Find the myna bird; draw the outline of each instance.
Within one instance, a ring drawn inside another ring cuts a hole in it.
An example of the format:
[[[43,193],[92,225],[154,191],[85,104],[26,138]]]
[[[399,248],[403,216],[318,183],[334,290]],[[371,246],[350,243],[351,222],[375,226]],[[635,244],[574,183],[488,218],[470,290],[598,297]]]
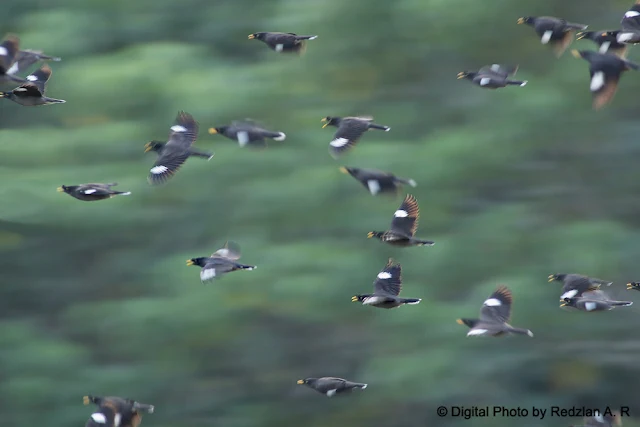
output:
[[[512,295],[509,289],[504,286],[499,286],[483,304],[480,313],[480,319],[458,319],[456,323],[468,326],[470,329],[466,336],[500,336],[508,333],[512,333],[526,335],[533,337],[533,333],[527,329],[515,328],[507,323],[510,319],[512,300]]]
[[[374,231],[369,232],[367,238],[377,238],[381,241],[390,245],[406,247],[407,246],[432,246],[436,243],[433,241],[418,239],[414,237],[418,227],[419,213],[419,209],[417,201],[413,195],[408,194],[403,201],[399,208],[395,212],[391,224],[390,230],[382,232]]]
[[[564,298],[581,297],[585,292],[599,290],[601,285],[609,286],[613,283],[599,279],[577,274],[567,274],[563,273],[561,274],[552,274],[548,276],[548,282],[558,281],[563,283],[562,292],[560,298],[561,302]]]
[[[354,388],[365,389],[368,384],[352,382],[341,378],[331,377],[322,377],[320,378],[307,378],[296,381],[298,385],[305,385],[323,394],[325,394],[329,397],[342,393],[350,393]]]
[[[145,152],[154,151],[159,154],[156,161],[150,171],[148,178],[148,182],[153,185],[164,183],[176,173],[189,157],[198,157],[210,160],[215,154],[196,150],[191,147],[197,138],[199,128],[197,123],[191,115],[181,110],[176,117],[175,124],[171,127],[168,142],[164,143],[159,141],[150,141],[145,146]]]
[[[597,110],[609,103],[613,98],[616,92],[619,80],[623,72],[633,69],[638,70],[640,66],[627,60],[610,53],[603,54],[592,51],[581,51],[573,50],[572,53],[576,58],[583,58],[589,62],[589,68],[591,79],[590,86],[590,90],[593,96],[593,108]]]
[[[402,288],[402,273],[400,263],[394,264],[392,259],[390,258],[382,271],[379,272],[374,283],[374,294],[369,294],[357,295],[352,297],[352,302],[360,302],[364,305],[370,305],[374,307],[388,309],[395,308],[405,304],[418,304],[422,299],[408,298],[400,298],[399,294]]]
[[[622,425],[620,413],[616,411],[608,411],[603,414],[598,411],[597,410],[595,415],[591,417],[583,417],[583,426],[579,427],[608,427],[620,426]],[[573,427],[577,427],[579,426],[571,426]]]
[[[336,158],[353,147],[364,133],[370,129],[376,129],[388,132],[391,128],[387,126],[372,123],[373,117],[335,117],[327,116],[320,120],[325,123],[322,127],[333,126],[338,128],[332,140],[329,145],[329,151],[332,157]]]
[[[554,17],[533,17],[522,17],[517,20],[517,24],[526,24],[532,26],[541,38],[541,43],[545,45],[551,45],[557,57],[560,57],[573,40],[574,34],[576,30],[583,31],[587,29],[588,25],[567,22],[566,20]]]
[[[294,33],[270,32],[259,32],[248,35],[248,39],[255,39],[263,42],[276,52],[289,53],[303,53],[306,48],[306,40],[313,40],[317,38],[317,35],[298,35]]]
[[[627,288],[627,290],[635,290],[640,291],[640,282],[631,282],[626,284]]]
[[[584,31],[576,34],[577,41],[582,39],[591,40],[599,46],[598,53],[610,53],[622,58],[626,57],[628,45],[617,41],[616,33],[613,31]]]
[[[477,71],[463,71],[458,73],[457,79],[468,79],[478,86],[489,89],[495,89],[505,87],[510,85],[514,85],[523,87],[527,84],[527,80],[515,80],[509,79],[510,76],[514,76],[518,69],[518,66],[511,66],[496,64],[482,67]]]
[[[105,184],[99,183],[88,183],[90,184],[71,185],[69,186],[63,185],[57,188],[57,191],[65,193],[77,199],[84,201],[94,201],[108,199],[120,195],[130,195],[132,192],[124,192],[112,190],[111,187],[118,185],[117,183],[109,183]]]
[[[286,137],[285,133],[281,132],[275,132],[264,129],[252,122],[248,121],[234,121],[230,125],[218,127],[213,127],[208,130],[209,134],[219,134],[233,140],[237,141],[240,147],[262,148],[266,148],[267,144],[265,137],[277,141],[283,141]]]
[[[636,0],[635,4],[624,15],[620,22],[621,26],[621,30],[611,31],[610,33],[615,36],[618,43],[633,44],[640,43],[640,0]]]
[[[361,183],[372,195],[376,195],[380,193],[388,193],[397,194],[401,184],[406,184],[416,188],[417,183],[412,179],[401,178],[389,173],[374,169],[368,169],[353,167],[341,167],[340,172],[350,175]]]
[[[24,106],[33,106],[64,103],[66,100],[56,99],[45,96],[46,88],[47,83],[52,74],[51,68],[45,63],[40,69],[31,74],[26,77],[26,82],[9,92],[0,92],[0,98],[6,98]]]
[[[14,69],[15,60],[19,50],[19,38],[16,36],[11,34],[6,36],[4,40],[0,44],[0,83],[6,83],[10,82],[15,83],[23,83],[25,80],[14,75],[17,69]]]
[[[254,270],[258,266],[246,265],[240,264],[236,262],[241,256],[240,246],[233,242],[227,241],[224,246],[216,251],[209,257],[204,257],[194,258],[187,260],[187,266],[197,266],[201,267],[200,278],[203,283],[209,281],[219,278],[223,275],[238,270]]]
[[[568,297],[564,298],[560,306],[561,307],[572,307],[582,311],[590,312],[593,311],[607,311],[619,306],[631,306],[634,302],[626,301],[614,301],[616,300],[590,298],[585,295],[584,297]]]
[[[89,396],[83,396],[83,401],[84,405],[94,404],[98,407],[97,411],[93,413],[85,425],[85,427],[137,427],[141,424],[142,417],[140,413],[143,412],[150,414],[154,412],[154,406],[142,403],[132,400],[113,396],[107,397]]]
[[[10,69],[6,72],[9,74],[15,74],[20,72],[24,72],[27,68],[36,63],[40,61],[50,61],[57,62],[61,61],[61,58],[52,56],[46,55],[41,51],[37,50],[21,50],[16,54],[14,62]]]

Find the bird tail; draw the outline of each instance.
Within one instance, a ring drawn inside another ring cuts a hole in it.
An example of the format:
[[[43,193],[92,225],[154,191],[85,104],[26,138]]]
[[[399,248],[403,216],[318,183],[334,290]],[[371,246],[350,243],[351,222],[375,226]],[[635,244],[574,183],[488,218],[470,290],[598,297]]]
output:
[[[613,306],[631,306],[633,303],[634,302],[624,301],[608,301],[609,304]]]
[[[527,86],[525,85],[529,82],[526,80],[522,81],[512,80],[507,80],[506,83],[507,85],[511,85],[522,86],[520,87]]]
[[[133,410],[136,411],[145,412],[151,414],[154,412],[154,405],[144,404],[145,403],[134,402],[132,406],[133,406]]]
[[[529,337],[533,337],[533,333],[529,330],[527,329],[510,327],[508,328],[508,332],[515,333],[515,334],[528,335]]]
[[[389,126],[379,125],[374,123],[370,123],[372,124],[369,124],[369,128],[381,130],[389,132],[391,128]]]
[[[409,298],[405,298],[400,300],[405,304],[415,305],[420,303],[421,299]]]
[[[190,151],[190,156],[193,156],[208,159],[206,160],[210,160],[213,157],[215,153],[205,152],[192,149]]]
[[[129,195],[132,193],[128,191],[129,192],[123,192],[117,191],[112,194],[117,195],[121,195],[126,196],[124,195]]]
[[[362,383],[349,382],[349,386],[352,388],[356,388],[365,389],[367,388],[368,384]]]
[[[588,29],[588,25],[581,24],[575,23],[567,23],[566,26],[568,28],[577,30],[584,31]]]
[[[51,98],[45,98],[46,104],[51,104],[66,103],[66,100],[57,99]]]
[[[252,270],[257,269],[257,266],[247,265],[239,264],[235,264],[236,269],[241,270]]]
[[[435,245],[435,242],[433,241],[417,239],[414,239],[415,242],[420,246],[431,246]]]
[[[265,136],[269,138],[271,138],[276,141],[284,141],[286,138],[286,134],[282,132],[267,132],[269,133],[265,133]]]
[[[0,91],[0,98],[3,98],[8,97],[8,93],[6,92],[4,92]]]
[[[625,61],[626,65],[630,67],[631,69],[636,70],[640,69],[640,66],[637,64],[633,62],[626,60]]]
[[[295,37],[297,38],[295,39],[300,40],[313,40],[317,38],[319,36],[315,35],[299,35]]]
[[[416,181],[412,179],[398,178],[397,177],[397,181],[411,186],[412,187],[416,187],[417,185]]]

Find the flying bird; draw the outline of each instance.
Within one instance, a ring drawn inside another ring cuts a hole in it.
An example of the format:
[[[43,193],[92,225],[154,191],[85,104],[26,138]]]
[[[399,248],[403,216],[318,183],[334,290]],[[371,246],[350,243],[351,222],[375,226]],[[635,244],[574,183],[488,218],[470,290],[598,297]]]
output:
[[[352,302],[360,302],[364,305],[370,305],[374,307],[388,309],[395,308],[405,304],[417,304],[422,300],[413,298],[403,298],[399,297],[402,287],[402,276],[401,265],[398,263],[394,264],[393,259],[389,259],[383,270],[378,273],[374,285],[374,293],[358,295],[352,297]]]
[[[223,275],[238,270],[254,270],[258,266],[240,264],[236,262],[241,256],[240,246],[236,242],[227,241],[224,246],[216,251],[209,257],[204,257],[194,258],[187,260],[187,266],[196,266],[201,267],[200,278],[203,283],[219,278]]]
[[[457,79],[466,79],[481,87],[489,89],[496,89],[512,85],[523,87],[529,82],[525,80],[517,80],[509,79],[510,76],[514,76],[518,69],[518,66],[512,66],[497,64],[491,64],[493,65],[483,67],[476,71],[463,71],[458,73]]]
[[[348,174],[357,180],[373,195],[381,194],[385,193],[390,194],[398,194],[401,184],[406,184],[416,188],[417,183],[413,179],[401,178],[390,173],[381,171],[374,169],[369,169],[353,167],[341,167],[340,170],[343,173]]]
[[[534,17],[530,16],[528,17],[522,17],[517,20],[517,24],[525,24],[533,27],[535,31],[541,38],[541,43],[545,45],[551,45],[557,57],[560,57],[572,42],[576,30],[583,31],[587,29],[588,25],[567,22],[566,20],[554,17]]]
[[[419,213],[419,209],[417,201],[413,195],[408,194],[403,201],[399,208],[395,212],[391,224],[390,230],[382,232],[374,231],[370,231],[367,236],[369,238],[376,238],[385,243],[395,246],[432,246],[436,243],[433,241],[419,239],[414,237],[418,227]]]
[[[619,80],[623,72],[630,70],[639,70],[640,66],[632,62],[609,53],[603,54],[592,51],[581,51],[573,50],[572,53],[576,58],[582,58],[589,62],[589,70],[591,78],[590,86],[590,90],[593,96],[593,108],[597,110],[603,107],[613,99],[616,92]]]
[[[248,39],[254,39],[262,41],[274,51],[284,53],[303,53],[306,49],[306,41],[316,39],[318,35],[298,35],[294,33],[270,32],[259,32],[248,35]]]
[[[640,43],[640,0],[637,0],[633,6],[626,12],[620,22],[622,30],[610,31],[608,33],[614,36],[617,42],[631,45]]]
[[[483,304],[480,313],[480,319],[466,319],[464,318],[456,320],[458,324],[465,325],[470,328],[466,336],[500,336],[510,333],[525,335],[533,337],[533,333],[529,329],[515,328],[508,324],[511,315],[512,295],[509,289],[504,286],[498,286],[497,288]]]
[[[152,414],[155,406],[142,403],[132,400],[113,396],[107,397],[91,396],[83,396],[83,401],[84,405],[94,404],[98,407],[96,412],[94,412],[86,423],[84,427],[137,427],[141,424],[142,418],[141,412]]]
[[[348,393],[357,388],[360,389],[365,389],[368,384],[353,382],[340,378],[332,377],[310,378],[312,377],[303,379],[297,381],[297,385],[305,385],[321,393],[331,397],[337,394]]]
[[[99,183],[88,183],[90,184],[71,185],[67,186],[63,185],[57,188],[57,191],[65,193],[77,199],[84,201],[95,201],[107,199],[120,195],[130,195],[132,192],[124,192],[112,190],[111,187],[116,186],[118,183],[109,183],[105,184]]]
[[[329,145],[329,152],[332,157],[337,158],[355,146],[364,133],[370,129],[382,130],[387,132],[391,130],[390,126],[379,125],[372,122],[373,117],[335,117],[327,116],[320,120],[325,123],[322,127],[333,126],[338,128],[332,140]]]
[[[585,293],[585,295],[581,297],[567,297],[563,299],[560,307],[570,307],[575,308],[581,311],[591,312],[594,311],[608,311],[620,306],[630,306],[634,303],[630,301],[618,301],[609,299],[609,297],[600,290],[600,294],[593,295]]]
[[[237,141],[240,147],[263,148],[268,147],[265,138],[272,139],[276,141],[282,141],[286,139],[285,133],[281,132],[275,132],[264,129],[253,122],[245,121],[233,121],[231,125],[209,128],[209,134],[219,134],[233,140]]]
[[[640,282],[631,282],[626,284],[627,288],[627,290],[635,290],[640,291]]]
[[[577,41],[583,39],[590,40],[599,46],[598,53],[610,53],[622,58],[626,57],[628,49],[628,45],[617,41],[616,35],[614,31],[584,31],[576,34]]]
[[[585,292],[599,290],[602,285],[610,286],[613,283],[599,279],[577,274],[570,274],[562,273],[560,274],[552,274],[548,276],[548,282],[558,281],[563,283],[562,292],[560,299],[561,301],[566,298],[581,297]]]
[[[14,75],[25,70],[32,65],[38,62],[45,61],[50,61],[57,62],[61,61],[61,58],[52,56],[46,55],[40,50],[21,50],[16,54],[14,62],[10,69],[6,73]]]
[[[149,142],[145,145],[145,152],[154,151],[158,156],[148,176],[148,182],[152,185],[164,183],[176,173],[189,157],[199,157],[209,160],[215,155],[212,153],[199,151],[192,148],[193,143],[196,141],[198,133],[198,124],[190,114],[180,110],[177,116],[166,143],[154,140]]]
[[[26,82],[9,92],[0,92],[0,98],[5,98],[24,106],[33,106],[64,103],[67,101],[45,96],[46,85],[52,74],[51,68],[45,63],[40,69],[31,74],[26,77]]]
[[[16,70],[13,69],[16,57],[19,51],[19,39],[16,35],[8,34],[0,44],[0,83],[6,83],[10,82],[15,83],[23,83],[25,80],[14,75]]]

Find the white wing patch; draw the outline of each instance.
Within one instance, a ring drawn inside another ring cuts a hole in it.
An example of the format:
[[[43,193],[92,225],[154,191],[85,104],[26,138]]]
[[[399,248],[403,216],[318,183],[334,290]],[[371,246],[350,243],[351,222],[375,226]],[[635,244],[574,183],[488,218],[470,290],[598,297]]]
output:
[[[597,308],[597,304],[594,302],[586,302],[585,305],[585,309],[588,311],[592,311]]]
[[[215,268],[209,268],[207,269],[203,269],[201,272],[200,277],[201,275],[201,280],[204,281],[209,280],[216,277],[216,272]]]
[[[619,33],[617,37],[617,41],[620,43],[628,42],[629,41],[633,39],[634,35],[633,33]]]
[[[371,194],[374,195],[378,194],[381,188],[379,182],[376,180],[368,180],[367,183],[367,185]]]
[[[6,74],[11,75],[16,73],[19,69],[19,65],[16,61],[7,71]],[[1,49],[3,49],[4,48],[0,47],[0,56],[4,56],[1,53]]]
[[[170,128],[170,129],[175,132],[187,132],[187,128],[184,127],[179,125],[175,125]]]
[[[8,55],[8,51],[5,47],[1,46],[0,47],[0,56],[6,56]]]
[[[608,50],[610,46],[611,42],[607,41],[606,41],[602,43],[599,49],[599,53],[606,53]]]
[[[27,80],[32,81],[37,81],[38,79],[38,77],[34,75],[28,75],[26,78]]]
[[[486,329],[471,329],[467,334],[467,336],[472,336],[483,335],[487,333],[489,331]]]
[[[626,18],[630,18],[635,17],[640,15],[640,12],[634,11],[627,11],[624,16]]]
[[[249,135],[247,131],[238,131],[236,137],[239,144],[242,147],[246,146],[246,145],[249,141]]]
[[[364,304],[362,305],[371,305],[384,302],[384,298],[376,296],[373,296],[365,298],[364,299],[362,303]]]
[[[394,212],[394,217],[400,217],[405,218],[403,217],[408,217],[408,215],[407,211],[400,209]]]
[[[114,427],[119,427],[121,423],[121,415],[120,413],[116,413],[114,417]]]
[[[553,34],[553,31],[549,30],[547,31],[545,31],[541,38],[541,43],[544,44],[548,44]]]
[[[561,295],[560,299],[569,298],[573,298],[578,292],[578,290],[572,289],[574,290],[570,290]]]
[[[590,87],[591,92],[595,92],[601,89],[605,84],[605,76],[603,72],[601,71],[597,71],[593,76],[591,80]]]
[[[389,279],[393,276],[391,274],[385,271],[381,272],[377,275],[378,279]]]
[[[151,168],[150,171],[151,173],[156,175],[161,174],[169,170],[166,166],[161,165]]]
[[[326,392],[326,395],[329,397],[331,397],[335,395],[337,391],[336,389],[331,389]]]
[[[491,78],[485,77],[480,80],[480,85],[483,86],[490,84],[491,80]]]
[[[275,50],[278,52],[282,52],[284,47],[284,45],[282,44],[278,44],[275,46]]]
[[[495,298],[489,298],[491,299],[487,299],[484,303],[484,305],[489,306],[498,306],[502,305],[502,303],[499,299]]]
[[[96,192],[98,190],[92,189],[87,189],[89,190],[85,190],[84,193],[85,194],[92,194]]]
[[[99,413],[93,413],[91,416],[94,422],[101,424],[106,424],[106,417],[104,414],[97,412]]]
[[[336,138],[330,142],[330,145],[337,148],[343,147],[349,143],[349,140],[345,138]]]
[[[308,39],[309,40],[313,40],[317,39],[318,36],[316,35],[317,36],[313,36]]]

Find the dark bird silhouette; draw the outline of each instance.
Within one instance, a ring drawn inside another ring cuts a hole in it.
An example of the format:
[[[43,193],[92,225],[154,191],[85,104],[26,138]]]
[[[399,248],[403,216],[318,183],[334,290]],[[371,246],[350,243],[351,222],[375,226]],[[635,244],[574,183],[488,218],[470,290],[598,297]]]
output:
[[[561,302],[564,298],[581,297],[585,292],[599,290],[601,285],[609,286],[613,283],[599,279],[577,274],[567,274],[563,273],[561,274],[553,274],[548,276],[548,282],[558,281],[563,283],[562,292],[560,298]]]
[[[306,41],[316,39],[318,35],[298,35],[294,33],[268,32],[258,32],[249,35],[247,39],[255,39],[263,42],[273,50],[277,52],[286,53],[303,53],[306,49]]]
[[[373,117],[334,117],[328,116],[320,120],[325,123],[322,127],[333,126],[338,128],[332,140],[329,145],[329,152],[332,157],[337,158],[355,146],[364,133],[370,129],[382,130],[387,132],[391,129],[389,126],[379,125],[372,122]]]
[[[340,170],[343,173],[348,174],[357,180],[373,195],[381,194],[385,193],[390,194],[398,194],[401,184],[406,184],[416,188],[417,183],[413,179],[401,178],[390,173],[381,171],[374,169],[369,169],[353,167],[341,167]]]
[[[52,74],[51,68],[45,63],[40,69],[26,77],[26,82],[9,92],[0,92],[0,98],[5,98],[24,106],[33,106],[64,103],[67,101],[45,96],[46,89],[46,85]]]
[[[63,185],[57,188],[57,191],[65,193],[77,199],[84,201],[94,201],[108,199],[120,195],[130,195],[132,192],[124,192],[112,190],[112,187],[117,185],[117,183],[109,183],[105,184],[99,183],[88,183],[90,184],[71,185],[69,186]]]
[[[224,246],[216,251],[209,257],[204,257],[194,258],[187,260],[187,266],[196,266],[201,267],[200,278],[203,283],[209,281],[219,278],[223,275],[238,270],[254,270],[258,266],[240,264],[236,262],[241,256],[240,246],[234,242],[227,241]]]
[[[578,41],[583,39],[590,40],[599,46],[598,53],[610,53],[622,58],[626,57],[628,49],[628,45],[623,43],[618,43],[615,31],[607,31],[586,31],[575,34]]]
[[[276,141],[282,141],[286,139],[285,133],[281,132],[275,132],[267,130],[250,121],[234,121],[229,125],[209,128],[209,134],[219,134],[233,140],[237,141],[240,147],[261,148],[267,148],[266,138],[272,139]]]
[[[84,405],[95,404],[98,408],[90,417],[84,427],[137,427],[141,424],[142,418],[141,412],[152,414],[155,406],[138,402],[131,399],[127,399],[113,396],[106,397],[92,396],[83,396],[83,401]]]
[[[297,381],[297,385],[304,385],[330,397],[338,394],[351,392],[354,388],[363,389],[367,388],[367,384],[348,381],[344,379],[335,377],[310,378],[312,377],[303,379]]]
[[[510,76],[514,76],[518,69],[518,66],[510,66],[498,64],[491,64],[493,65],[483,67],[476,71],[463,71],[457,74],[457,79],[466,79],[483,88],[492,89],[496,89],[514,85],[522,87],[529,83],[525,80],[517,80],[509,79]]]
[[[367,238],[377,238],[381,241],[390,245],[406,247],[407,246],[433,246],[435,242],[427,240],[418,239],[414,237],[418,227],[419,213],[419,209],[417,201],[414,196],[410,194],[406,196],[398,210],[395,211],[390,230],[382,232],[374,231],[369,232]]]
[[[560,18],[543,16],[544,17],[533,17],[522,17],[518,19],[517,23],[532,26],[537,34],[541,37],[541,43],[545,45],[551,45],[557,57],[561,56],[573,40],[574,36],[576,30],[585,31],[588,27],[587,25],[567,22],[566,20]]]
[[[402,287],[402,277],[401,264],[393,264],[393,259],[389,259],[383,270],[378,273],[374,285],[374,293],[357,295],[352,297],[352,302],[360,302],[364,305],[370,305],[374,307],[389,309],[398,307],[407,304],[418,304],[422,299],[410,298],[403,298],[399,297]]]

